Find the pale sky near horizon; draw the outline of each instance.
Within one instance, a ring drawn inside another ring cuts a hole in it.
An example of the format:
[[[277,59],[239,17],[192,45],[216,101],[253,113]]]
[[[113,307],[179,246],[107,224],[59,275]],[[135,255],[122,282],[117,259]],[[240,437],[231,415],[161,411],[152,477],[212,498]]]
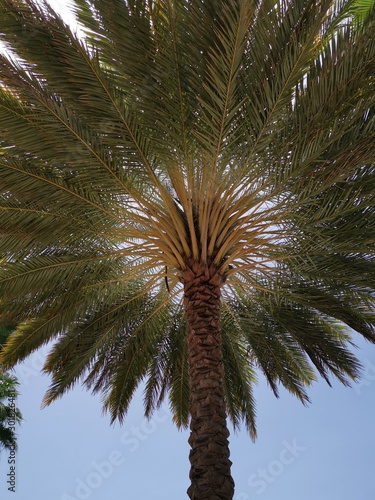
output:
[[[39,373],[46,349],[34,354],[16,370],[20,383],[20,396],[17,402],[25,420],[18,428],[18,449],[16,467],[16,493],[8,491],[7,476],[9,472],[8,451],[0,453],[0,500],[187,500],[186,490],[189,484],[188,431],[177,431],[165,406],[148,422],[143,416],[141,394],[137,394],[123,425],[110,426],[108,415],[102,416],[100,398],[92,395],[78,387],[48,408],[40,409],[43,395],[49,384],[48,377]],[[335,382],[331,389],[320,379],[309,391],[312,402],[309,407],[303,407],[298,400],[281,389],[281,399],[276,399],[261,377],[255,392],[257,404],[258,440],[253,444],[244,429],[236,434],[231,430],[230,445],[233,464],[232,473],[236,483],[235,500],[375,500],[375,347],[355,336],[354,341],[361,348],[355,351],[365,367],[362,381],[350,389]]]

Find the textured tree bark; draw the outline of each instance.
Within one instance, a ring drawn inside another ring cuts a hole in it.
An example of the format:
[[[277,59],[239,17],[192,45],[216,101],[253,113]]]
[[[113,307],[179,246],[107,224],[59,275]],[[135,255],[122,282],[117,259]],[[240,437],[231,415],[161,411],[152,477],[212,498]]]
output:
[[[187,492],[191,500],[232,500],[234,493],[234,484],[230,469],[231,465],[228,439],[229,435],[226,419],[224,384],[224,374],[220,328],[220,286],[222,282],[213,265],[209,267],[197,263],[191,263],[184,276],[184,297],[187,322],[191,421],[189,442],[191,449],[189,457],[191,465],[190,474],[191,484]]]

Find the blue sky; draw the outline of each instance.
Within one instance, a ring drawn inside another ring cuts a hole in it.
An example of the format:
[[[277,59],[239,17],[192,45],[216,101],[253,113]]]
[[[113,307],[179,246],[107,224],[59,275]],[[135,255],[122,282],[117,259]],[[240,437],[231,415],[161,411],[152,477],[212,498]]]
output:
[[[21,384],[18,402],[26,421],[19,428],[19,448],[16,467],[16,494],[7,490],[6,477],[9,470],[7,451],[0,456],[0,500],[116,500],[175,500],[187,498],[189,463],[188,431],[179,432],[172,423],[167,407],[162,407],[149,422],[143,418],[141,392],[136,398],[123,425],[110,426],[108,416],[102,416],[100,398],[92,395],[78,387],[48,408],[42,410],[40,406],[43,395],[49,384],[49,378],[39,373],[45,351],[33,354],[17,371]],[[236,484],[235,500],[373,500],[375,496],[375,436],[374,427],[375,405],[375,347],[356,338],[360,349],[356,351],[364,366],[363,380],[352,388],[346,388],[337,382],[331,389],[321,380],[310,389],[312,404],[304,408],[295,398],[284,392],[276,400],[262,378],[255,390],[258,410],[258,441],[253,444],[245,431],[230,434],[232,471]]]

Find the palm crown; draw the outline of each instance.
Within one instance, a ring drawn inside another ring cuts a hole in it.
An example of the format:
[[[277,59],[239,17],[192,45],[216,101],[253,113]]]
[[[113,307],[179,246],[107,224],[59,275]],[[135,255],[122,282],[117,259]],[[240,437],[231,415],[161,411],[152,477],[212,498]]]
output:
[[[44,403],[52,402],[79,380],[102,395],[113,419],[123,419],[135,389],[144,380],[146,414],[150,415],[168,393],[176,424],[186,425],[191,414],[193,382],[191,370],[196,324],[210,324],[220,337],[219,346],[222,355],[225,410],[235,426],[242,421],[255,436],[254,405],[251,389],[257,369],[264,374],[276,395],[280,383],[306,403],[305,387],[315,379],[314,367],[328,382],[332,374],[345,383],[358,376],[359,364],[348,348],[351,338],[347,326],[374,342],[373,314],[375,214],[374,209],[374,10],[359,27],[348,22],[346,2],[295,0],[237,0],[73,1],[84,37],[76,35],[45,2],[1,0],[0,33],[9,50],[0,59],[1,216],[2,256],[0,286],[4,319],[21,324],[5,348],[2,361],[10,367],[50,340],[55,340],[44,369],[54,377]],[[201,284],[194,296],[188,294],[194,282]],[[218,308],[219,322],[210,315]]]

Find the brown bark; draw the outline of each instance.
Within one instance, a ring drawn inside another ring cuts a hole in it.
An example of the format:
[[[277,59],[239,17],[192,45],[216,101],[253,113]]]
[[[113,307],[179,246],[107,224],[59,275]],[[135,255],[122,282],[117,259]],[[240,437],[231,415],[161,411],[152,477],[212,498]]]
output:
[[[184,275],[184,297],[187,322],[190,396],[191,431],[189,442],[191,449],[189,457],[191,465],[190,476],[191,484],[187,492],[191,500],[232,500],[234,492],[234,483],[230,472],[231,462],[229,458],[229,433],[226,421],[224,382],[224,374],[220,328],[220,286],[222,282],[213,265],[209,267],[198,263],[191,263]]]

